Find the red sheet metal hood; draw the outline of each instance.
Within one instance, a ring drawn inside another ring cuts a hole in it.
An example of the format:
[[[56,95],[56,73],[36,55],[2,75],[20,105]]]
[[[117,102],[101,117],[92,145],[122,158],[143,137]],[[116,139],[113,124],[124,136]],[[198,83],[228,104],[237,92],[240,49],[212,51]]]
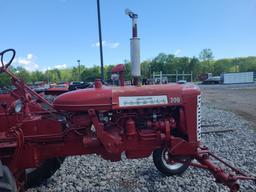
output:
[[[73,111],[83,111],[87,110],[91,108],[98,109],[111,109],[112,97],[112,90],[109,88],[97,88],[99,89],[94,88],[91,88],[87,89],[82,89],[65,93],[59,96],[54,100],[53,104],[54,108],[58,110]]]
[[[86,89],[74,91],[62,94],[56,98],[53,104],[54,108],[58,110],[73,111],[85,111],[91,108],[98,110],[109,110],[114,109],[133,108],[150,107],[172,105],[182,105],[184,99],[184,95],[191,97],[197,96],[200,92],[198,87],[192,84],[178,85],[180,84],[167,84],[163,85],[147,85],[138,87],[138,86],[112,87],[107,87]]]

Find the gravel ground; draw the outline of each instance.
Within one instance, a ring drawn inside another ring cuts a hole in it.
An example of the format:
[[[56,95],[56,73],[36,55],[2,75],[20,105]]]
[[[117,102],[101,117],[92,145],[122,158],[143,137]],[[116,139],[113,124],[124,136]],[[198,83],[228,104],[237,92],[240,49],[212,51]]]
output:
[[[216,85],[200,85],[201,92],[203,97],[207,98],[207,102],[208,102],[215,105],[216,106],[220,109],[222,109],[234,112],[234,113],[238,114],[247,120],[255,123],[255,127],[256,125],[256,96],[255,98],[256,92],[256,83],[252,83],[248,84],[230,84],[226,85],[222,84]]]
[[[53,177],[49,179],[47,183],[39,187],[27,190],[27,192],[44,192],[48,191],[55,192],[65,191],[69,192],[100,191],[140,191],[144,192],[149,191],[197,192],[210,192],[216,191],[220,192],[229,191],[227,188],[220,184],[216,184],[213,177],[207,171],[190,167],[182,176],[166,177],[156,170],[151,157],[145,159],[127,160],[124,157],[122,161],[113,163],[102,159],[95,155],[88,155],[86,156],[70,157],[66,159],[60,170],[55,173]],[[253,125],[232,113],[210,107],[205,104],[202,108],[203,119],[201,124],[216,124],[221,125],[225,128],[232,128],[237,129],[233,132],[209,134],[203,134],[203,143],[218,155],[243,170],[248,170],[256,175],[256,132],[252,130]],[[241,181],[241,191],[246,192],[256,192],[256,186],[253,182]],[[212,127],[207,127],[202,130],[208,130]],[[223,127],[214,127],[214,129],[220,129]]]

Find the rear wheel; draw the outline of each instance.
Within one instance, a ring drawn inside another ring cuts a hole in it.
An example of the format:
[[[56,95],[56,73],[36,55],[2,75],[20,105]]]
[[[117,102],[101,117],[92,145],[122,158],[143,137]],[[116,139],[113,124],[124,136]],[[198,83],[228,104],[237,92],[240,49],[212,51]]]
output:
[[[38,186],[44,182],[49,178],[59,169],[61,165],[64,161],[65,157],[59,157],[61,158],[57,158],[49,159],[43,162],[39,167],[32,169],[27,169],[26,172],[26,177],[25,188],[29,188]]]
[[[164,149],[158,148],[160,149],[156,149],[153,153],[153,160],[156,167],[160,172],[167,176],[178,175],[180,175],[189,167],[191,160],[190,158],[173,157],[171,156],[166,148],[162,148]]]
[[[2,165],[2,163],[0,160],[0,191],[3,192],[17,192],[17,189],[15,180],[12,174],[7,166]]]

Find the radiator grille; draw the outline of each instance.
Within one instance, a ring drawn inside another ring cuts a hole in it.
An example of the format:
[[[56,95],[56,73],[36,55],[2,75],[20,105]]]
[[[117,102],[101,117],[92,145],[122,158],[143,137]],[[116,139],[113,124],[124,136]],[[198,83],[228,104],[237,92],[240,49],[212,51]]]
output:
[[[201,139],[201,95],[198,95],[197,98],[197,140],[200,141]]]

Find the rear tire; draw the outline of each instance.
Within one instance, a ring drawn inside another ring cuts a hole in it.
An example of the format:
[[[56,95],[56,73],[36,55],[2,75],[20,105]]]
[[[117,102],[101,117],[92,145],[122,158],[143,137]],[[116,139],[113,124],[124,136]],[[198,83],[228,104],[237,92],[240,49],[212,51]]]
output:
[[[25,188],[27,189],[29,188],[38,186],[44,182],[49,178],[59,169],[61,165],[64,161],[65,157],[59,157],[61,158],[57,158],[49,159],[45,161],[38,167],[34,169],[30,169],[26,170],[26,177]]]
[[[167,176],[178,175],[180,175],[189,167],[191,160],[190,158],[182,158],[177,159],[176,157],[176,160],[179,160],[179,162],[175,162],[175,158],[170,159],[170,154],[169,156],[168,151],[165,147],[164,149],[160,148],[158,149],[156,149],[153,153],[153,160],[156,167],[160,172]]]
[[[17,192],[17,189],[16,182],[12,174],[7,166],[2,165],[2,163],[0,160],[0,191],[3,192]]]

